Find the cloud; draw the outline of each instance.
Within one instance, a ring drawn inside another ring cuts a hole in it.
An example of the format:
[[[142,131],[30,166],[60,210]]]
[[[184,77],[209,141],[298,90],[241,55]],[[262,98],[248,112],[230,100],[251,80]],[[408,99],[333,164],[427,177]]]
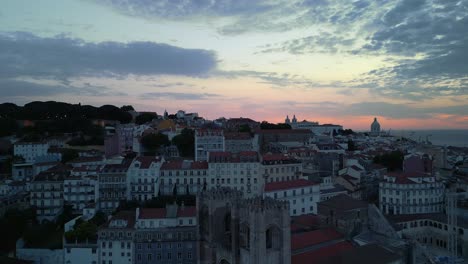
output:
[[[258,53],[286,52],[297,55],[299,54],[314,53],[327,53],[331,54],[336,53],[341,51],[345,51],[349,50],[351,45],[354,43],[354,39],[344,37],[326,32],[322,32],[316,35],[312,35],[307,37],[294,39],[275,44],[262,47],[263,49]]]
[[[32,81],[5,79],[4,80],[0,79],[0,97],[4,98],[11,97],[48,97],[66,94],[77,96],[126,96],[125,93],[113,91],[112,89],[102,86],[96,86],[89,83],[85,83],[79,86],[55,84],[45,84]]]
[[[198,49],[184,49],[173,46],[151,42],[136,42],[122,43],[113,41],[97,43],[90,43],[77,39],[72,39],[63,35],[50,38],[43,38],[24,32],[0,33],[0,78],[8,78],[25,77],[63,79],[79,76],[99,76],[124,77],[131,74],[136,75],[156,75],[165,74],[170,75],[203,76],[216,67],[217,61],[215,53],[211,51]]]
[[[144,93],[140,95],[140,98],[143,99],[153,100],[158,99],[164,99],[169,100],[167,99],[178,100],[203,100],[208,99],[210,100],[217,97],[221,96],[217,94],[207,93],[189,93],[167,92],[151,92],[149,93]]]

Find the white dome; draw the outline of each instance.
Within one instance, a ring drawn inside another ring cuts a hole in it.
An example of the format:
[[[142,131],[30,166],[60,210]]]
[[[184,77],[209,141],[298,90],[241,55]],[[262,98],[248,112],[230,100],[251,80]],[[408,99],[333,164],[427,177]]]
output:
[[[380,126],[379,122],[378,122],[376,117],[375,116],[373,123],[371,125],[371,132],[380,132]]]

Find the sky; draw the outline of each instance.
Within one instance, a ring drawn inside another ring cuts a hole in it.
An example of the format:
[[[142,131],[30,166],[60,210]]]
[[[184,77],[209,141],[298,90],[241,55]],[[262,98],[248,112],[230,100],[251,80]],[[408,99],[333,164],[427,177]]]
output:
[[[114,104],[118,106],[132,104],[138,111],[175,112],[180,109],[211,119],[222,117],[249,117],[259,121],[284,122],[286,115],[302,120],[339,124],[357,130],[367,130],[376,116],[384,129],[468,129],[468,0],[262,0],[40,0],[3,0],[0,5],[0,102],[11,102],[21,105],[33,101],[51,100],[94,105]]]

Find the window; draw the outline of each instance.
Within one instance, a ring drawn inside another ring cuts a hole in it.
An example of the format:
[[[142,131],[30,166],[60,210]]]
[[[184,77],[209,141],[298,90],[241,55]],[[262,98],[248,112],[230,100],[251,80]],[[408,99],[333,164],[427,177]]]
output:
[[[93,248],[92,250],[92,254],[96,254],[96,248]]]
[[[167,259],[171,260],[172,258],[172,257],[171,253],[167,253]]]
[[[137,259],[140,260],[141,260],[141,254],[137,254]]]
[[[102,256],[106,256],[106,252],[102,252]]]
[[[190,259],[192,259],[192,253],[190,252],[187,253],[187,258]]]
[[[106,248],[106,242],[102,242],[102,248]]]
[[[124,252],[121,252],[121,256],[124,257],[125,256]]]
[[[152,259],[152,254],[148,254],[147,257],[148,261],[151,261]]]
[[[180,259],[178,260],[182,259],[182,253],[180,252],[178,253],[177,254],[177,259]]]
[[[109,256],[111,257],[112,256],[112,252],[109,252]]]

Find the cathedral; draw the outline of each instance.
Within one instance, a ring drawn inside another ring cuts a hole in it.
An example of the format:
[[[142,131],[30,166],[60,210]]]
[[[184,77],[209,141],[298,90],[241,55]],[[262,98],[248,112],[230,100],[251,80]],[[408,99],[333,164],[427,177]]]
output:
[[[289,203],[267,197],[243,198],[241,191],[233,190],[226,187],[202,193],[196,200],[199,207],[200,231],[200,264],[254,264],[291,264]]]

